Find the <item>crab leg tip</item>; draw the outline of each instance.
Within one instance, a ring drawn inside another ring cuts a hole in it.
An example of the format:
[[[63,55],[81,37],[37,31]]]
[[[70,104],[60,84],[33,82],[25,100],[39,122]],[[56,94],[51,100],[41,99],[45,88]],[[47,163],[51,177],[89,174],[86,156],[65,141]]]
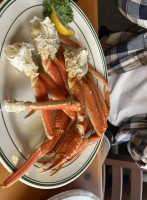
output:
[[[54,172],[49,175],[51,176],[55,175],[56,171],[56,169]]]
[[[39,173],[42,174],[49,171],[51,169],[49,168],[45,169],[44,170]],[[44,167],[43,165],[43,167],[42,170]]]
[[[55,175],[58,171],[58,170],[59,169],[55,170],[49,175],[51,176]]]
[[[23,118],[26,119],[31,116],[36,112],[36,110],[32,110]]]
[[[40,168],[39,166],[39,170],[41,170],[45,168],[45,167],[49,165],[49,163],[47,163],[43,164]]]
[[[58,168],[59,169],[57,169],[49,176],[52,176],[58,173],[62,168],[64,164],[65,163],[61,164]]]
[[[57,167],[64,164],[65,163],[67,159],[66,160],[66,156],[59,156],[58,158],[54,160],[51,166],[47,169],[44,171],[48,171]]]
[[[39,174],[42,174],[46,172],[44,169],[43,171],[39,172]]]

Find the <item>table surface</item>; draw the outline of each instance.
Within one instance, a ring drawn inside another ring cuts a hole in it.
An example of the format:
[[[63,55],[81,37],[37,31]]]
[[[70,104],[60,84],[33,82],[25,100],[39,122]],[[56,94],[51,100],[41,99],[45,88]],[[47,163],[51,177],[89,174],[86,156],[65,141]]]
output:
[[[40,189],[33,188],[24,184],[19,181],[10,187],[6,189],[1,190],[0,193],[0,199],[9,200],[11,199],[16,200],[25,200],[29,198],[29,199],[34,200],[45,200],[50,197],[61,192],[74,189],[82,189],[87,190],[95,194],[99,197],[101,198],[102,190],[102,176],[101,171],[102,173],[101,152],[101,147],[97,155],[91,164],[88,168],[81,176],[71,183],[67,185],[60,188],[48,190]],[[89,19],[94,28],[97,33],[98,31],[98,5],[97,0],[77,0],[75,1],[78,5],[83,11]],[[0,183],[2,183],[6,178],[10,176],[10,174],[0,163]],[[1,3],[2,0],[0,0]]]

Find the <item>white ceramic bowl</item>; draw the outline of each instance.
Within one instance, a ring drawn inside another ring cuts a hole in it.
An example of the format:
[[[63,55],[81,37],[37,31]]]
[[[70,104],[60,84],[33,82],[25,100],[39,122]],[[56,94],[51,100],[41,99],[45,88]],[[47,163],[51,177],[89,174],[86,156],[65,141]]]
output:
[[[79,189],[75,190],[72,190],[61,193],[54,196],[48,199],[49,200],[100,200],[97,196],[92,193],[91,192]]]

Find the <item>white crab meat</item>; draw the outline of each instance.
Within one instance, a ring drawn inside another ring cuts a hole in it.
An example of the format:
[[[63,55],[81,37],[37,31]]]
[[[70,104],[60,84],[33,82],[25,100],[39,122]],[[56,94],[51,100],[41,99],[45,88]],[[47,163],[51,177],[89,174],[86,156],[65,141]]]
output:
[[[8,46],[5,51],[7,57],[10,62],[14,67],[20,71],[25,73],[28,76],[32,78],[39,75],[38,74],[37,71],[38,71],[38,67],[35,63],[32,56],[32,52],[34,49],[33,45],[32,45],[28,43],[15,43],[13,44]]]
[[[39,53],[42,59],[43,60],[49,57],[53,60],[56,54],[60,44],[58,34],[55,28],[55,27],[54,23],[52,23],[49,17],[46,17],[44,21],[40,19],[35,16],[30,22],[32,24],[31,31],[31,35],[33,38],[38,51],[38,55]]]
[[[65,62],[66,70],[68,73],[68,82],[70,87],[70,81],[71,81],[76,77],[79,82],[84,76],[85,76],[88,71],[88,52],[87,50],[83,48],[78,48],[80,49],[66,49],[64,53]]]
[[[30,105],[30,102],[26,102],[20,101],[19,102],[15,101],[13,102],[7,101],[5,99],[3,109],[7,111],[8,112],[14,112],[18,113],[27,109],[25,108]]]

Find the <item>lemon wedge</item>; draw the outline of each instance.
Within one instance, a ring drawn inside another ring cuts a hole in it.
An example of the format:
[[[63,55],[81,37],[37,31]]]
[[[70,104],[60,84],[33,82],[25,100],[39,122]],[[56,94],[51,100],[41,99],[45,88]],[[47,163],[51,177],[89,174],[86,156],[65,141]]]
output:
[[[55,25],[57,32],[63,35],[67,35],[74,36],[75,34],[74,30],[69,26],[63,22],[59,15],[57,14],[59,13],[56,13],[54,8],[55,7],[51,6],[52,11],[51,12],[51,17],[50,15],[51,20]]]

